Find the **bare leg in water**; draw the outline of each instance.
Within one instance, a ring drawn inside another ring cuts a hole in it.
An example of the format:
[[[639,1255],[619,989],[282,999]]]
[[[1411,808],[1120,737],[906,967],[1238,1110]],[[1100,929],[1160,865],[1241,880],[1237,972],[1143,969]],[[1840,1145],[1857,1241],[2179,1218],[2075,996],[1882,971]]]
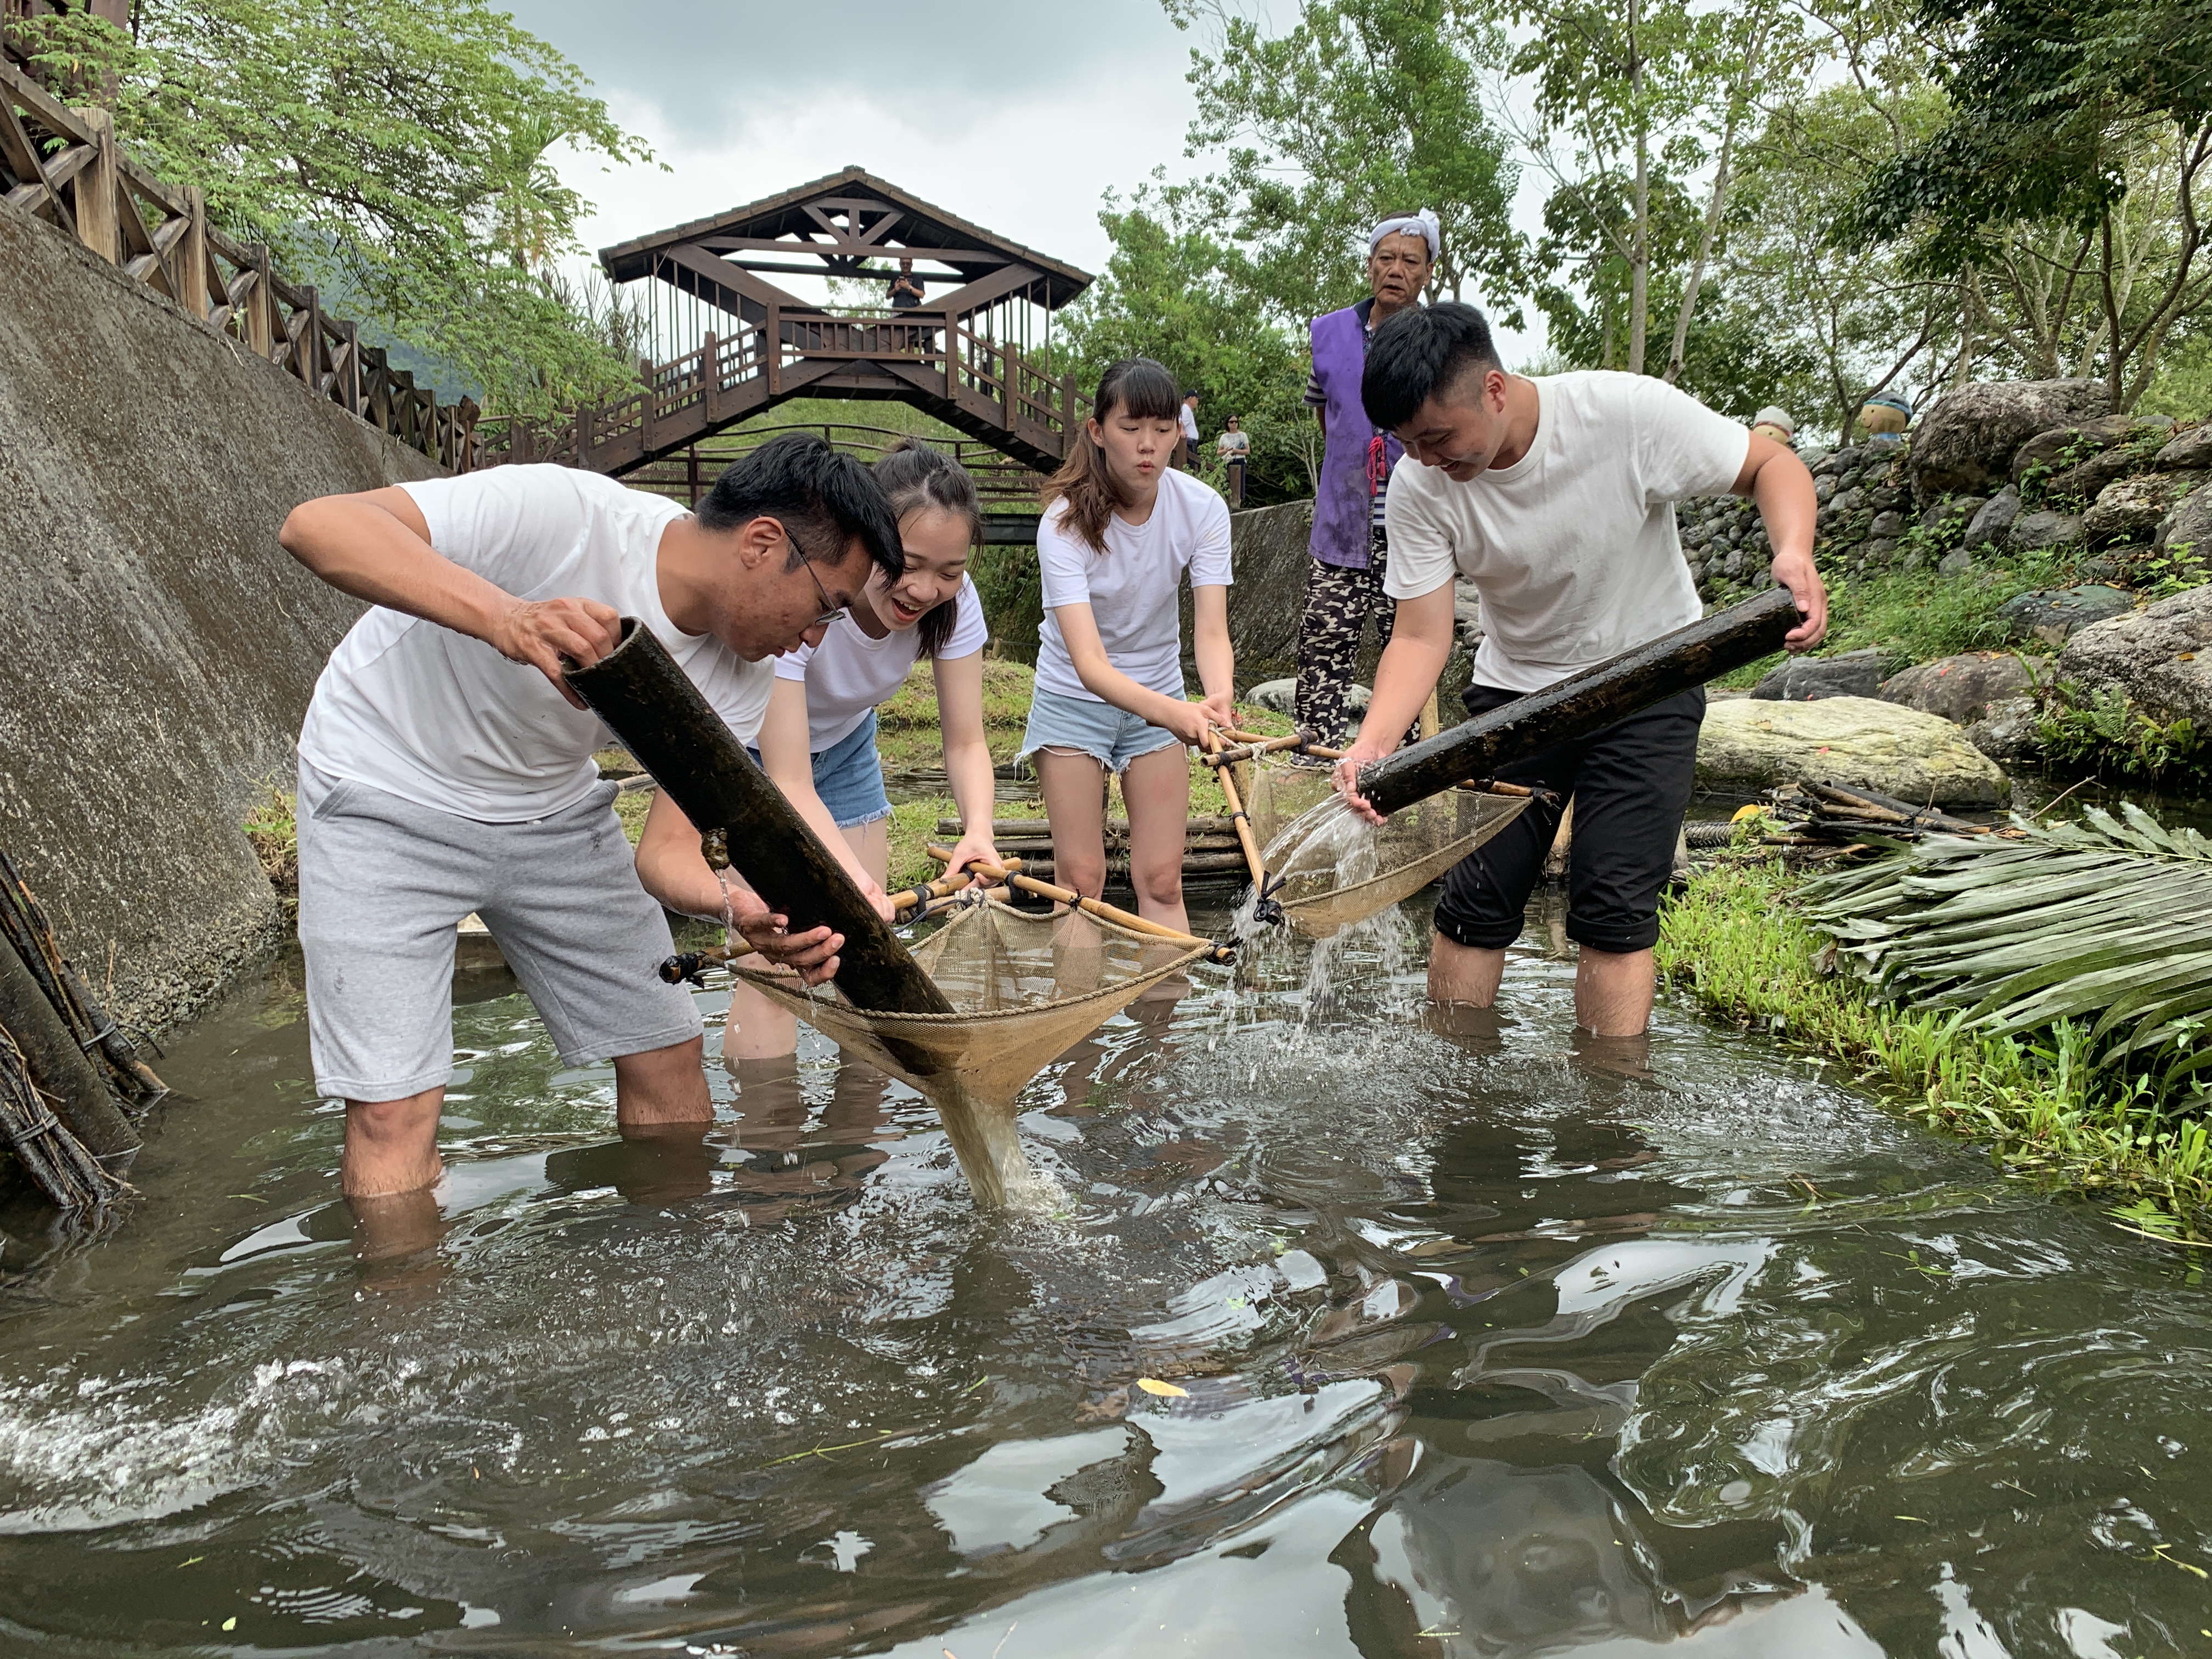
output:
[[[1638,1036],[1648,1029],[1654,994],[1653,952],[1649,950],[1624,953],[1601,951],[1586,945],[1579,949],[1576,987],[1577,1024],[1599,1036]],[[1505,951],[1465,946],[1436,933],[1433,937],[1427,989],[1432,1000],[1489,1007],[1495,1002],[1505,958]]]

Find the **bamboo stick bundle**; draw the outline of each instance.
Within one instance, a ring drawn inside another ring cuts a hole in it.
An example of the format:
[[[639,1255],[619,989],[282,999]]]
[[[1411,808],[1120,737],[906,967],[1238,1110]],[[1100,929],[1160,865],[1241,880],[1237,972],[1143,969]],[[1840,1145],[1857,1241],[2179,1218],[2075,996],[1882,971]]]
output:
[[[12,860],[0,849],[0,938],[13,947],[80,1048],[88,1054],[96,1053],[112,1085],[134,1111],[149,1107],[169,1091],[142,1059],[115,1021],[88,992],[61,951],[51,924]]]
[[[66,1212],[97,1212],[127,1188],[123,1182],[107,1173],[53,1112],[38,1090],[20,1048],[4,1029],[0,1029],[0,1136],[32,1180],[57,1207]]]

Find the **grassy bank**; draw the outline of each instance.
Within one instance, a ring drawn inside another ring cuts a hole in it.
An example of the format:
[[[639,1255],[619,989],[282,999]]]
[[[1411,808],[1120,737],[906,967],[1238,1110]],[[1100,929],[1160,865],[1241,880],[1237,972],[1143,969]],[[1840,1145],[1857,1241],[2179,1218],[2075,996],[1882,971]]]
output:
[[[2105,1200],[2120,1221],[2160,1238],[2212,1243],[2212,1148],[2203,1121],[2168,1117],[2124,1074],[2086,1060],[2082,1030],[2062,1026],[2025,1041],[1960,1031],[1950,1012],[1919,1012],[1869,1002],[1854,980],[1825,972],[1825,939],[1796,918],[1791,896],[1797,879],[1776,864],[1723,865],[1700,874],[1663,912],[1657,957],[1661,976],[1711,1012],[1840,1062],[1849,1074],[1929,1126],[1986,1147],[2006,1174],[2055,1187],[2070,1187]]]

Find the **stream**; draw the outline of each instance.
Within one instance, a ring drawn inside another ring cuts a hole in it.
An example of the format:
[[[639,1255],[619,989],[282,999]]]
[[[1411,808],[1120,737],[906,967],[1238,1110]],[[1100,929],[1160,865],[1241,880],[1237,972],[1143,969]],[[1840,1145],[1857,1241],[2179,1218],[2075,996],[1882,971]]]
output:
[[[341,1113],[312,1098],[297,964],[283,963],[171,1042],[161,1068],[176,1089],[133,1173],[144,1195],[108,1237],[67,1240],[27,1204],[0,1211],[0,1654],[892,1654],[921,1659],[1107,1655],[1627,1656],[1674,1644],[1708,1655],[2118,1656],[2212,1654],[2212,1297],[2191,1259],[2118,1231],[2095,1207],[2001,1181],[1973,1151],[1911,1127],[1803,1057],[1662,1000],[1649,1051],[1573,1032],[1571,969],[1531,927],[1493,1016],[1424,1012],[1420,911],[1407,907],[1403,940],[1340,951],[1319,1008],[1279,954],[1257,989],[1202,969],[1187,996],[1139,1003],[1045,1073],[1024,1097],[1023,1141],[1065,1197],[1053,1214],[979,1214],[927,1104],[804,1033],[799,1066],[727,1071],[714,1055],[725,994],[702,994],[720,1116],[709,1133],[617,1139],[610,1068],[563,1070],[528,1003],[497,973],[466,988],[440,1195],[358,1223],[335,1195]]]

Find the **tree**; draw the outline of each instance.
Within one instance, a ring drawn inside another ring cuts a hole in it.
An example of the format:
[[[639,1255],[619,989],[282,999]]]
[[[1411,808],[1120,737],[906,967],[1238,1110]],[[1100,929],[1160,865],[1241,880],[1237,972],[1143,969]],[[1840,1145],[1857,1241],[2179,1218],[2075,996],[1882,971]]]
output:
[[[1115,246],[1105,271],[1062,317],[1054,353],[1058,368],[1077,374],[1088,391],[1109,363],[1129,356],[1152,356],[1200,395],[1202,418],[1210,428],[1236,413],[1253,442],[1247,475],[1247,498],[1256,503],[1311,495],[1318,458],[1318,428],[1300,398],[1308,370],[1304,340],[1268,313],[1228,271],[1232,263],[1212,233],[1191,222],[1188,198],[1156,184],[1139,187],[1126,207],[1111,198],[1099,220]]]
[[[589,204],[559,179],[548,158],[562,145],[616,162],[647,159],[645,146],[620,129],[567,59],[484,0],[450,0],[433,8],[409,0],[139,0],[130,35],[81,12],[22,21],[22,45],[35,63],[112,107],[119,137],[149,168],[173,182],[204,189],[215,222],[244,240],[268,244],[281,267],[343,292],[368,324],[459,367],[494,410],[540,410],[602,397],[635,374],[562,295],[556,263],[580,248],[574,230]]]
[[[1944,66],[1952,109],[1943,128],[1876,173],[1860,198],[1850,228],[1863,244],[1917,236],[1920,267],[1945,274],[1997,271],[2027,310],[2047,301],[2063,313],[2084,294],[2096,315],[2076,360],[2101,368],[2118,408],[2130,408],[2153,380],[2166,338],[2212,297],[2197,197],[2212,168],[2212,8],[2207,0],[2076,0],[2061,8],[2038,0],[1923,0],[1923,19],[1959,40]],[[2046,362],[2063,324],[2026,342]]]
[[[1228,166],[1178,198],[1186,215],[1212,222],[1224,244],[1224,270],[1288,326],[1364,296],[1367,232],[1382,217],[1428,206],[1440,216],[1443,245],[1430,295],[1501,303],[1508,325],[1520,325],[1515,299],[1525,278],[1525,242],[1510,219],[1516,177],[1503,137],[1484,116],[1478,68],[1488,39],[1465,0],[1301,0],[1295,25],[1278,36],[1207,0],[1162,0],[1177,26],[1211,25],[1211,47],[1193,50],[1190,76],[1200,108],[1188,133],[1188,152],[1224,151]]]

